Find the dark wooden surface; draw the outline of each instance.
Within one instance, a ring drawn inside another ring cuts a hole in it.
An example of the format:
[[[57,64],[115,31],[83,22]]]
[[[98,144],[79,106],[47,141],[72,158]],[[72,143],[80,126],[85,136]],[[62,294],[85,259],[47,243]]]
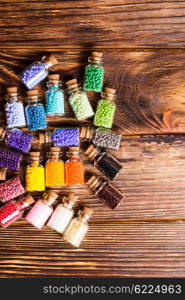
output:
[[[185,135],[185,83],[185,62],[184,37],[185,1],[106,1],[38,1],[0,2],[0,49],[0,126],[4,125],[3,98],[6,86],[19,83],[18,76],[21,70],[31,62],[45,54],[52,53],[59,59],[59,64],[52,70],[59,72],[64,82],[72,77],[77,77],[82,83],[83,69],[92,48],[104,51],[105,84],[117,89],[117,109],[114,126],[123,133],[121,148],[118,152],[113,152],[122,163],[124,168],[113,183],[125,194],[126,199],[116,211],[109,211],[86,187],[75,189],[80,201],[78,208],[87,205],[95,209],[90,224],[90,230],[80,249],[74,249],[64,242],[61,236],[48,228],[38,231],[22,219],[5,230],[0,230],[0,277],[7,277],[88,277],[92,276],[123,277],[185,277],[185,238]],[[74,119],[66,98],[66,116],[62,118],[48,118],[49,128],[78,124]],[[98,170],[89,163],[83,154],[87,179],[91,173],[100,174]],[[88,94],[95,108],[98,98],[94,94]],[[20,176],[24,179],[25,158],[20,171]],[[45,83],[39,86],[41,97],[45,89]],[[25,95],[25,89],[20,85],[20,95]],[[46,159],[46,147],[42,152],[42,159]],[[79,125],[91,124],[91,121],[85,121]],[[41,194],[35,193],[35,199],[39,199]],[[65,189],[60,192],[60,196],[69,190]],[[8,172],[8,178],[14,174]]]

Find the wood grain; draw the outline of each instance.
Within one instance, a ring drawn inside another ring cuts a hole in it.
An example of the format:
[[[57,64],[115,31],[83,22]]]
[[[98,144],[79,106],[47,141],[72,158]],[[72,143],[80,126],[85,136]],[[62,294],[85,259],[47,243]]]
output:
[[[72,47],[112,46],[128,48],[133,47],[185,47],[184,39],[185,5],[185,1],[173,0],[164,1],[152,0],[143,1],[133,0],[122,0],[112,1],[106,0],[92,1],[32,1],[22,0],[17,2],[10,0],[9,2],[1,1],[0,6],[0,24],[1,28],[0,33],[0,43],[2,46],[9,45],[32,45],[60,46],[62,45]]]

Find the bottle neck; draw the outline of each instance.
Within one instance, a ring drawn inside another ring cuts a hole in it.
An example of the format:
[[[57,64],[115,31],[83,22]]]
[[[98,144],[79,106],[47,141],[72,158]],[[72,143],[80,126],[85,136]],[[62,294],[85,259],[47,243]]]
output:
[[[8,99],[8,103],[13,103],[18,101],[18,100],[17,96],[8,96],[7,101]]]
[[[31,161],[30,164],[32,167],[35,167],[40,165],[40,162],[38,161]]]

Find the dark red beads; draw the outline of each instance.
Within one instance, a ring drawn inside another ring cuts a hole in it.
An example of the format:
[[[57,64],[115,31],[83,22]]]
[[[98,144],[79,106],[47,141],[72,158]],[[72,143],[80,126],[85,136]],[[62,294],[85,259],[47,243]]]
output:
[[[24,187],[23,187],[19,177],[17,176],[15,176],[15,177],[4,182],[0,184],[0,199],[2,202],[6,202],[17,197],[25,192]]]

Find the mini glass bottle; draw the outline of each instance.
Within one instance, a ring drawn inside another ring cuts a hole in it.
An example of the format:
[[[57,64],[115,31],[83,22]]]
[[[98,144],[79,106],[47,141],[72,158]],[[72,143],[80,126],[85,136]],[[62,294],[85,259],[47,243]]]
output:
[[[7,89],[7,94],[6,98],[7,102],[5,105],[5,112],[6,118],[7,128],[12,128],[17,127],[17,128],[26,126],[26,122],[24,108],[22,101],[19,101],[17,91],[17,87],[10,87],[8,88]]]
[[[95,146],[102,148],[110,149],[114,150],[118,150],[120,146],[121,138],[122,134],[115,131],[101,127],[94,129],[96,128],[90,127],[82,127],[81,130],[80,134],[80,138],[85,141],[92,141]]]
[[[44,106],[42,103],[39,103],[38,91],[36,88],[35,90],[31,90],[27,92],[28,98],[27,100],[28,104],[25,108],[25,111],[27,123],[29,131],[35,131],[41,129],[46,129],[47,127],[46,116]]]
[[[93,115],[94,117],[94,112],[90,103],[88,99],[87,94],[78,87],[78,84],[76,79],[74,79],[67,81],[66,84],[71,95],[69,97],[69,102],[76,118],[78,119],[76,120],[84,120],[92,117]]]
[[[27,166],[26,171],[26,190],[31,192],[32,191],[44,191],[45,189],[45,173],[44,168],[40,163],[40,152],[29,152],[30,158],[30,164]]]
[[[45,224],[53,212],[53,206],[58,196],[57,194],[51,191],[49,191],[43,195],[43,200],[41,200],[37,201],[28,213],[25,218],[28,222],[36,227],[36,228],[41,229]]]
[[[94,125],[99,127],[112,128],[113,121],[116,107],[114,102],[113,101],[115,93],[115,89],[105,88],[104,91],[102,98],[98,103],[96,111],[94,118]]]
[[[87,184],[97,197],[104,202],[105,205],[112,209],[114,209],[118,207],[121,202],[124,198],[124,197],[121,192],[108,182],[96,176],[92,176],[88,181]]]
[[[82,211],[79,211],[78,218],[75,218],[71,221],[64,234],[64,240],[69,243],[75,247],[79,247],[82,241],[87,233],[89,229],[88,221],[91,216],[93,212],[93,210],[87,207],[84,207]]]
[[[59,158],[60,154],[60,147],[50,147],[50,151],[48,154],[49,159],[47,161],[45,165],[46,182],[46,186],[49,187],[55,188],[63,186],[65,184],[64,179],[64,162]]]
[[[47,83],[48,89],[45,94],[46,104],[46,115],[51,116],[62,116],[65,114],[64,101],[64,93],[61,89],[62,84],[61,83],[59,80],[59,74],[52,74],[48,76],[49,82]]]
[[[6,202],[19,196],[26,192],[25,191],[20,179],[18,176],[16,176],[0,184],[0,199],[2,202]]]
[[[63,198],[63,203],[58,205],[54,211],[47,225],[58,232],[62,234],[66,229],[70,222],[73,217],[74,213],[73,207],[76,202],[78,198],[78,196],[75,196],[74,193],[69,193],[68,195]]]
[[[19,152],[6,148],[4,148],[0,147],[0,168],[5,168],[14,171],[18,171],[20,166],[20,162],[22,161],[23,157],[23,155]]]
[[[0,140],[5,140],[7,146],[11,147],[17,150],[25,153],[29,152],[30,149],[33,141],[33,136],[22,131],[22,130],[14,128],[15,129],[6,130],[1,127],[0,128]]]
[[[50,57],[44,56],[41,61],[37,61],[28,66],[21,74],[20,77],[22,81],[28,89],[32,89],[33,87],[39,83],[48,76],[48,70],[56,64],[58,63],[57,59],[52,55],[48,56]]]
[[[83,163],[80,159],[80,152],[79,147],[70,147],[68,153],[67,151],[67,155],[69,158],[70,159],[65,162],[65,182],[66,184],[71,186],[78,185],[83,185],[84,183],[84,170]]]
[[[116,177],[122,168],[122,166],[117,159],[110,154],[106,152],[101,153],[99,150],[92,145],[91,144],[85,152],[86,156],[87,155],[90,160],[94,161],[94,165],[98,167],[100,171],[104,173],[105,176],[112,180]]]
[[[102,91],[104,75],[104,69],[102,65],[102,57],[103,53],[99,52],[92,52],[91,56],[88,58],[89,64],[85,68],[84,84],[83,89],[89,91],[101,92]]]
[[[34,200],[30,194],[27,195],[22,197],[17,201],[13,200],[12,200],[0,208],[0,225],[4,228],[8,227],[10,225],[14,222],[21,218],[23,215],[24,211],[28,209],[35,201]]]

